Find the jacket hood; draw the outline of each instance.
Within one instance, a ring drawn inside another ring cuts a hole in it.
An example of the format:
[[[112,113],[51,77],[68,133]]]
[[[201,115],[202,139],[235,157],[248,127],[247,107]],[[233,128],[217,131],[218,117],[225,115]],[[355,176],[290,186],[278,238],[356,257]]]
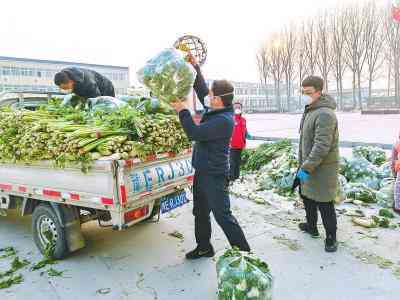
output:
[[[310,109],[310,110],[319,108],[326,107],[335,110],[337,107],[336,101],[331,96],[326,94],[322,94],[319,100],[312,104],[307,108]]]
[[[73,67],[69,68],[67,68],[63,70],[64,72],[68,74],[68,75],[73,81],[81,83],[84,81],[84,72],[81,70],[77,68]]]

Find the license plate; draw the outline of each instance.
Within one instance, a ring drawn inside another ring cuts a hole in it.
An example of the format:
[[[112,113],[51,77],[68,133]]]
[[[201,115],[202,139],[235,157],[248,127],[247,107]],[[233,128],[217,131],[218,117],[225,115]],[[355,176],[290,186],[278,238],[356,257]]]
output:
[[[163,197],[161,201],[161,213],[166,213],[183,205],[187,203],[188,201],[185,190],[184,191],[177,194],[174,194]]]

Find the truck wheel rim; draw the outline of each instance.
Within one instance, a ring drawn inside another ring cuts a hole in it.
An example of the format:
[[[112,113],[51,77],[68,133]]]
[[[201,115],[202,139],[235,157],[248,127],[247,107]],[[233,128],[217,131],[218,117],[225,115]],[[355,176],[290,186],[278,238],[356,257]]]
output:
[[[51,243],[51,242],[47,236],[47,232],[51,234],[53,242],[54,244],[57,240],[57,236],[58,238],[56,226],[52,219],[46,216],[41,216],[38,221],[37,224],[37,230],[40,241],[43,247],[47,247],[45,246]]]

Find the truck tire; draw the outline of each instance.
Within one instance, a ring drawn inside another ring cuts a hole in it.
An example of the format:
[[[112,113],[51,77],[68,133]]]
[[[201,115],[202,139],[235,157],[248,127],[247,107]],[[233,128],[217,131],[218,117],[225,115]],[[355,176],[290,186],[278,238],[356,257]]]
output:
[[[64,229],[61,225],[57,216],[53,210],[50,206],[41,204],[35,208],[32,218],[33,237],[36,245],[43,255],[47,244],[50,243],[48,236],[48,232],[52,235],[52,239],[55,244],[55,247],[53,255],[53,259],[60,259],[64,257],[68,254],[67,242],[65,237],[65,233]]]

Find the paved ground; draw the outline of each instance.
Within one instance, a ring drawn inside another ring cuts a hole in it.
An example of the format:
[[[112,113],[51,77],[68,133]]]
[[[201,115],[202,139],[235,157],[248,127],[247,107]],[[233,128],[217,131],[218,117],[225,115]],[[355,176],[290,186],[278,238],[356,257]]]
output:
[[[400,115],[362,115],[359,113],[338,113],[340,137],[341,141],[369,142],[374,143],[385,143],[390,144],[394,142],[399,135],[400,127]],[[248,123],[248,128],[250,133],[255,136],[276,137],[298,138],[298,131],[301,115],[299,114],[250,114],[246,116]]]
[[[40,272],[23,271],[25,282],[6,290],[0,290],[0,299],[14,300],[31,299],[49,300],[58,299],[141,299],[145,300],[216,299],[217,280],[214,261],[208,258],[189,263],[183,259],[184,253],[193,246],[193,219],[191,215],[191,204],[165,216],[157,224],[149,223],[141,224],[123,232],[114,232],[109,229],[99,228],[95,222],[84,226],[83,231],[87,241],[87,247],[54,266],[58,270],[65,270],[65,278],[50,278],[46,275],[40,276]],[[339,217],[341,247],[337,254],[328,254],[323,251],[323,243],[321,239],[315,240],[296,231],[296,225],[302,214],[302,210],[278,210],[271,206],[259,205],[249,201],[234,199],[233,210],[238,217],[255,252],[270,264],[275,279],[274,300],[312,300],[316,299],[333,300],[376,299],[389,300],[397,300],[400,293],[400,231],[388,230],[374,230],[370,232],[350,225],[348,217]],[[20,257],[33,261],[39,260],[40,256],[32,244],[30,224],[30,218],[18,218],[11,216],[0,219],[0,247],[11,245],[18,249]],[[220,255],[227,243],[220,230],[214,225],[214,244]],[[185,236],[184,242],[167,234],[177,230]],[[0,270],[6,269],[7,260],[1,259]],[[379,239],[365,238],[365,234],[378,235]],[[100,289],[107,294],[100,294]]]
[[[87,241],[87,247],[54,266],[56,270],[65,270],[64,278],[53,278],[25,269],[22,273],[26,279],[23,283],[6,290],[0,290],[0,299],[14,300],[37,299],[43,300],[64,299],[86,300],[95,299],[176,300],[191,299],[208,300],[216,299],[217,280],[214,261],[209,259],[190,262],[184,261],[184,253],[194,246],[193,221],[190,204],[162,218],[159,223],[143,223],[123,232],[114,232],[108,228],[99,228],[95,222],[83,225],[83,231]],[[367,230],[353,226],[347,216],[339,216],[339,239],[342,243],[337,254],[326,254],[323,250],[323,241],[312,239],[298,232],[296,227],[303,214],[302,210],[290,210],[261,205],[242,199],[233,199],[233,210],[243,226],[254,252],[270,264],[275,279],[274,300],[356,300],[398,300],[400,293],[400,230]],[[398,116],[361,116],[357,114],[339,114],[342,140],[356,140],[369,142],[392,143],[400,126],[397,122]],[[33,244],[29,217],[23,218],[11,215],[0,218],[0,248],[13,245],[19,251],[18,255],[33,262],[42,259]],[[253,135],[297,137],[299,115],[248,115],[249,129]],[[227,242],[220,229],[214,224],[214,244],[220,256],[223,252]],[[184,242],[167,234],[177,230],[185,236]],[[0,258],[0,271],[7,270],[10,260]]]

